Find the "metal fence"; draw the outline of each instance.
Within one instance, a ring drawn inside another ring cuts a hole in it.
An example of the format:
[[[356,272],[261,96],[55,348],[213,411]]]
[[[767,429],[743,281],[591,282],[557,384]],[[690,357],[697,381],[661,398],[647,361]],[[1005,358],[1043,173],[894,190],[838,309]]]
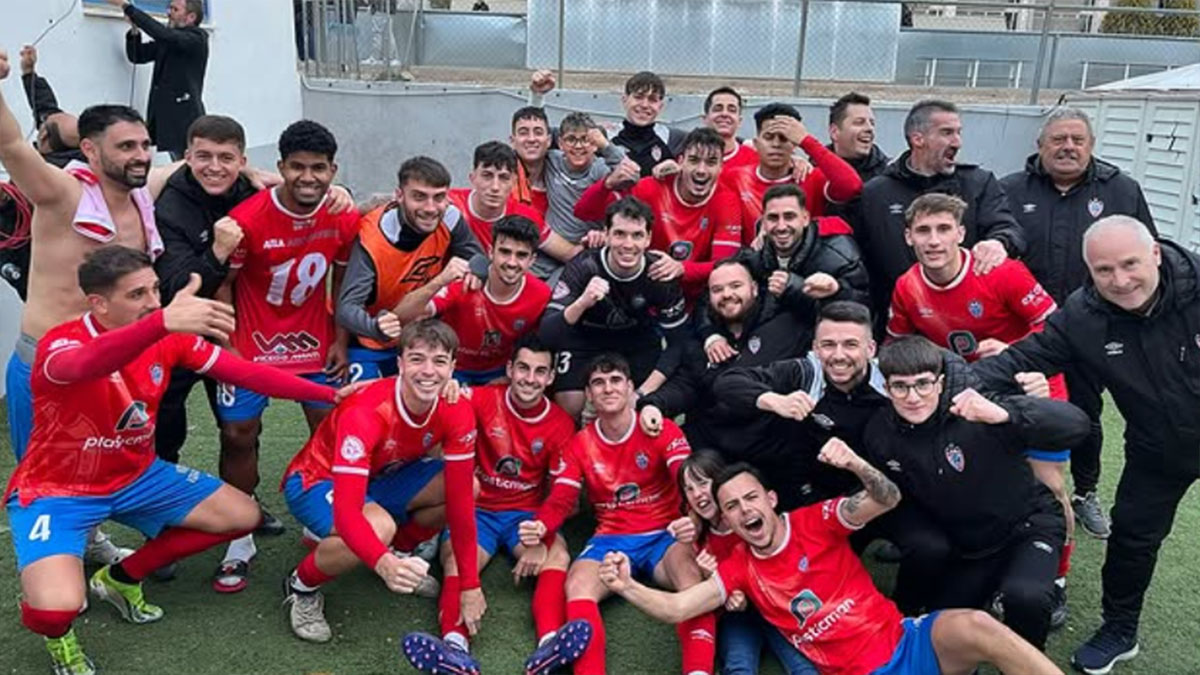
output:
[[[665,75],[791,83],[795,95],[808,83],[828,82],[1006,91],[1036,103],[1040,90],[1078,89],[1200,61],[1200,15],[1195,0],[1149,0],[1176,8],[1115,7],[1100,3],[1142,3],[1146,0],[953,1],[935,4],[880,0],[366,0],[305,0],[297,2],[297,50],[307,72],[315,75],[369,79],[409,79],[423,68],[471,70],[473,75],[544,68],[557,70],[560,86],[569,85],[572,77],[651,70]]]

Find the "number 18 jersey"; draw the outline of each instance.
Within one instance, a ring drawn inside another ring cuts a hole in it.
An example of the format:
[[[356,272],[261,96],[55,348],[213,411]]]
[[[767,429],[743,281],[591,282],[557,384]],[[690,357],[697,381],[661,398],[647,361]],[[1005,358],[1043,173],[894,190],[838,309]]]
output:
[[[237,206],[230,214],[243,230],[244,236],[230,260],[230,267],[239,271],[234,286],[237,325],[230,342],[243,358],[298,374],[318,372],[323,368],[329,346],[334,336],[333,320],[329,310],[326,281],[331,264],[345,264],[357,230],[358,216],[353,209],[338,215],[329,214],[326,199],[310,214],[300,215],[289,212],[279,201],[275,189],[262,191]]]

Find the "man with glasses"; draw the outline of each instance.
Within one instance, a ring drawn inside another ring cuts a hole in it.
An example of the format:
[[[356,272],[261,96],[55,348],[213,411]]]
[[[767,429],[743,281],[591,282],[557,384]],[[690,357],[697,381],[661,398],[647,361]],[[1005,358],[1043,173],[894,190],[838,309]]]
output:
[[[1037,648],[1044,648],[1052,609],[1055,575],[1066,533],[1063,509],[1050,490],[1037,480],[1022,454],[1029,447],[1056,448],[1069,447],[1089,433],[1088,416],[1067,402],[1023,396],[1001,397],[992,402],[970,387],[951,397],[944,393],[944,352],[925,338],[910,335],[885,346],[878,361],[892,406],[878,411],[864,430],[863,449],[870,462],[899,486],[905,500],[920,508],[932,524],[944,531],[953,549],[939,570],[927,563],[923,575],[941,581],[925,606],[930,610],[953,607],[987,608]]]

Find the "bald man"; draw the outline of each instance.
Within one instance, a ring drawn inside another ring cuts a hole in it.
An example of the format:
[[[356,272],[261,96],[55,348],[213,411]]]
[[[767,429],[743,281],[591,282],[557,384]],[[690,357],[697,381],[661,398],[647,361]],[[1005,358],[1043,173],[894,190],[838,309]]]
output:
[[[1116,662],[1133,658],[1138,652],[1137,629],[1142,603],[1153,573],[1160,544],[1170,531],[1178,504],[1200,472],[1200,328],[1200,258],[1170,241],[1156,240],[1145,224],[1130,216],[1114,215],[1098,220],[1084,232],[1082,254],[1090,277],[1046,320],[1045,329],[1014,344],[1000,355],[980,360],[972,367],[990,385],[1008,381],[1019,371],[1042,371],[1049,375],[1071,367],[1088,371],[1109,391],[1126,422],[1125,442],[1126,464],[1121,475],[1112,512],[1112,529],[1103,570],[1103,622],[1097,632],[1073,654],[1073,665],[1086,673],[1106,673]]]

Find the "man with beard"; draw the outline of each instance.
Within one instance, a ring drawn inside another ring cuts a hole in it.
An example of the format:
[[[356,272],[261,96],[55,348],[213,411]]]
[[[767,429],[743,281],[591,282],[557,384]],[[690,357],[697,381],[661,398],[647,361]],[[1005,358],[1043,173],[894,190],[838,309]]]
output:
[[[763,196],[761,225],[762,245],[758,250],[748,249],[741,254],[759,287],[759,293],[773,295],[785,306],[807,320],[807,326],[813,326],[819,304],[836,300],[867,301],[869,290],[867,275],[851,231],[842,219],[834,217],[812,219],[805,205],[804,193],[795,185],[786,183],[770,187]],[[723,337],[702,324],[699,329],[709,361],[718,363],[730,357],[735,348]],[[810,328],[799,335],[799,344],[809,341]]]
[[[514,557],[513,580],[536,577],[531,610],[538,646],[526,663],[526,675],[542,675],[568,664],[582,653],[590,638],[590,627],[583,621],[566,622],[565,578],[570,556],[562,534],[528,545],[521,542],[519,524],[530,519],[541,505],[552,474],[575,433],[574,421],[544,395],[554,378],[554,354],[531,335],[520,338],[505,368],[509,383],[474,388],[468,393],[478,427],[476,473],[480,486],[475,515],[478,536],[477,561],[480,572],[502,548]],[[469,655],[469,630],[461,620],[457,562],[450,544],[444,537],[441,548],[444,575],[439,605],[440,639],[422,632],[404,636],[403,651],[413,666],[428,673],[479,673],[479,663]]]
[[[825,215],[827,205],[832,202],[848,202],[859,194],[863,183],[850,165],[822,145],[807,130],[798,111],[788,104],[771,103],[758,110],[754,115],[757,133],[754,143],[759,156],[758,164],[726,172],[721,178],[738,195],[742,205],[742,244],[749,247],[758,233],[756,227],[763,210],[763,195],[774,184],[799,183],[805,196],[804,206],[813,217]],[[793,153],[798,146],[812,160],[813,168],[802,180],[793,176]]]
[[[870,180],[881,173],[890,160],[875,143],[876,125],[875,116],[870,106],[870,98],[856,92],[851,92],[839,98],[830,108],[829,123],[830,144],[826,146],[855,169],[864,185]],[[826,214],[842,216],[855,230],[860,219],[860,197],[844,204],[830,204]]]
[[[1132,216],[1145,225],[1152,235],[1158,236],[1142,190],[1134,179],[1114,165],[1093,156],[1095,139],[1089,118],[1082,110],[1059,107],[1049,113],[1037,138],[1037,152],[1029,156],[1024,169],[1000,179],[1010,204],[1030,243],[1023,261],[1060,307],[1071,293],[1084,284],[1088,272],[1081,251],[1084,231],[1099,218],[1115,214]],[[1066,376],[1070,400],[1090,415],[1093,430],[1083,444],[1071,450],[1071,461],[1074,491],[1072,499],[1075,514],[1084,530],[1098,538],[1107,538],[1110,528],[1096,491],[1100,475],[1100,458],[1103,442],[1101,389],[1086,370],[1067,369]]]
[[[568,263],[556,284],[539,329],[542,340],[558,352],[556,401],[575,418],[582,413],[589,361],[603,353],[616,352],[628,359],[635,386],[642,392],[653,391],[665,379],[663,339],[671,347],[685,335],[688,314],[684,297],[678,281],[655,281],[648,270],[664,254],[647,250],[654,222],[653,212],[635,197],[624,197],[607,208],[605,224],[606,246],[585,252]]]
[[[877,333],[882,335],[883,323],[896,280],[916,261],[904,240],[904,213],[910,202],[920,194],[931,192],[947,193],[963,199],[968,205],[962,220],[965,227],[964,245],[971,249],[978,274],[985,274],[1010,257],[1018,257],[1025,251],[1026,243],[1021,227],[1012,216],[1003,190],[991,172],[976,165],[955,163],[961,144],[962,126],[957,108],[952,102],[926,99],[914,105],[905,119],[904,132],[909,148],[863,188],[861,200],[861,220],[856,225],[854,233],[864,256],[871,281],[872,308],[877,320]]]
[[[437,315],[454,330],[460,341],[454,377],[467,385],[482,385],[504,378],[514,346],[521,337],[536,330],[541,316],[550,298],[550,289],[544,282],[529,273],[540,237],[537,226],[527,218],[515,215],[502,217],[493,224],[489,236],[488,254],[490,262],[483,275],[485,280],[481,289],[469,290],[467,277],[443,285],[438,280],[412,291],[396,306],[395,313],[401,325],[416,319]]]
[[[995,664],[1003,673],[1027,675],[1062,675],[1051,661],[1002,624],[981,611],[947,610],[916,618],[905,618],[874,586],[870,576],[847,542],[848,536],[901,501],[897,487],[836,438],[821,450],[821,461],[855,474],[866,488],[860,492],[782,514],[777,512],[777,496],[765,487],[760,473],[744,463],[731,466],[713,483],[713,493],[727,522],[743,541],[721,564],[709,579],[676,593],[653,590],[632,579],[630,558],[620,551],[606,555],[598,573],[605,587],[661,622],[678,623],[722,607],[733,594],[742,593],[775,628],[827,675],[895,675],[934,673],[969,675],[983,662]]]
[[[482,252],[459,210],[449,204],[447,196],[452,178],[441,162],[418,155],[403,162],[398,173],[398,186],[392,202],[378,207],[363,216],[358,224],[358,239],[354,242],[335,309],[337,322],[355,337],[349,351],[351,380],[373,379],[396,374],[393,339],[401,325],[395,315],[397,305],[409,294],[428,285],[425,301],[417,305],[419,310],[437,290],[469,275],[469,260]],[[479,288],[473,281],[470,289]]]
[[[797,356],[804,348],[796,336],[809,331],[809,317],[783,307],[773,294],[761,293],[744,260],[730,259],[717,262],[707,282],[707,311],[712,327],[736,350],[733,357],[716,364],[708,362],[699,339],[691,337],[683,348],[680,366],[659,389],[638,398],[643,428],[653,434],[662,428],[662,419],[686,414],[683,430],[694,447],[716,448],[730,461],[744,460],[759,454],[770,455],[783,438],[770,436],[769,422],[754,420],[749,422],[740,415],[730,415],[726,390],[715,386],[719,375],[731,368],[761,366]]]
[[[544,213],[517,200],[513,193],[514,182],[518,173],[518,157],[512,148],[497,141],[490,141],[475,147],[472,170],[468,176],[469,188],[455,188],[448,191],[448,200],[459,210],[475,238],[485,252],[491,249],[493,224],[503,217],[510,215],[521,215],[539,226],[539,241],[545,230]]]
[[[737,136],[742,122],[743,98],[733,87],[723,86],[711,91],[704,100],[703,119],[704,125],[716,131],[723,140],[723,151],[722,172],[728,172],[739,167],[757,165],[759,161],[758,153],[752,144],[744,141]]]
[[[722,166],[723,140],[714,130],[702,127],[690,131],[683,141],[681,153],[676,159],[662,162],[655,168],[655,175],[640,179],[628,193],[649,205],[655,218],[649,248],[668,254],[657,259],[649,270],[652,279],[664,281],[680,279],[688,298],[696,298],[715,262],[738,253],[741,238],[740,207],[735,194],[718,182]],[[605,181],[599,181],[586,190],[575,207],[575,214],[586,221],[602,218],[603,208],[616,197]]]
[[[852,486],[844,472],[831,470],[816,461],[816,452],[824,442],[835,436],[858,446],[863,429],[874,412],[887,403],[882,378],[873,362],[876,346],[872,338],[870,314],[864,304],[840,301],[827,304],[820,311],[810,352],[799,359],[792,356],[766,363],[741,363],[722,372],[712,387],[721,393],[726,433],[722,439],[736,442],[728,447],[741,450],[727,455],[731,461],[747,461],[772,477],[772,486],[786,509],[842,494]]]
[[[106,0],[110,4],[121,9],[133,26],[126,34],[126,53],[131,64],[154,63],[147,113],[150,134],[159,151],[169,152],[173,159],[178,159],[186,149],[186,130],[195,119],[204,114],[202,98],[204,78],[208,59],[208,33],[199,27],[204,17],[204,0],[170,0],[167,11],[168,21],[166,26],[133,5],[130,0]],[[144,31],[152,40],[143,43],[140,31]]]
[[[344,381],[348,335],[335,325],[328,309],[327,283],[331,281],[334,298],[357,230],[357,212],[330,213],[329,189],[336,172],[337,142],[330,131],[316,122],[302,120],[289,125],[280,136],[278,169],[284,180],[283,185],[262,191],[232,209],[229,215],[244,233],[229,261],[230,272],[218,293],[219,298],[231,298],[240,321],[230,337],[231,347],[246,360],[270,365],[319,383]],[[270,399],[244,388],[221,384],[218,390],[217,411],[221,426],[221,474],[232,485],[251,495],[259,483],[258,454],[261,419]],[[213,589],[225,593],[239,592],[246,587],[249,565],[257,551],[251,534],[231,542],[225,558],[213,578]],[[314,430],[330,409],[323,401],[302,403],[309,430]],[[282,524],[271,524],[270,533],[282,532]]]
[[[688,517],[679,517],[682,499],[678,489],[678,470],[692,450],[676,424],[667,420],[661,433],[653,438],[640,428],[633,404],[634,383],[628,362],[618,354],[606,353],[593,358],[584,371],[587,398],[596,411],[596,420],[575,434],[552,473],[554,481],[551,492],[532,518],[519,524],[520,541],[527,546],[550,541],[578,502],[582,490],[596,515],[596,531],[569,569],[567,579],[567,618],[586,621],[591,627],[592,639],[572,670],[578,675],[605,675],[606,641],[599,605],[610,593],[596,575],[601,562],[609,552],[618,551],[629,557],[634,574],[668,588],[682,589],[700,581],[701,575],[691,547],[696,527]],[[710,612],[680,623],[676,630],[682,647],[682,671],[684,675],[712,674],[715,654],[715,616]]]

